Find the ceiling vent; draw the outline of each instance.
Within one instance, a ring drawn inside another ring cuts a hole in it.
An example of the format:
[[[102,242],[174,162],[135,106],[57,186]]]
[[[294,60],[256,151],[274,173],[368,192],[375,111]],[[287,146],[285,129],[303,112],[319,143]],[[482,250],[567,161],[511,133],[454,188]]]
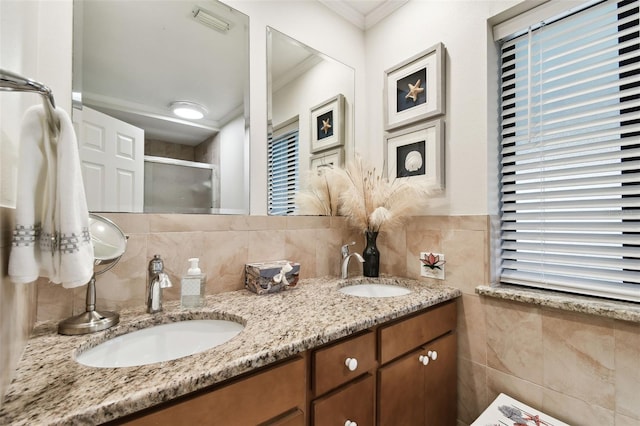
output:
[[[221,17],[211,12],[204,9],[199,6],[195,6],[192,11],[193,18],[197,21],[208,27],[225,34],[228,32],[231,27],[231,24]]]

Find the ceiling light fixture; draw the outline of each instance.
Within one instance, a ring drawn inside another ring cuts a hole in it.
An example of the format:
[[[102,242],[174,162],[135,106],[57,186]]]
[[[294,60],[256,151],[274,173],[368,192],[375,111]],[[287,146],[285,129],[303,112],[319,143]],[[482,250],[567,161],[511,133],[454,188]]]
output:
[[[193,17],[195,20],[213,29],[222,33],[227,33],[232,25],[221,17],[214,14],[204,9],[199,6],[195,6],[192,11]]]
[[[170,108],[174,115],[184,119],[188,119],[193,120],[202,119],[208,111],[203,106],[193,102],[187,101],[177,101],[170,104]]]

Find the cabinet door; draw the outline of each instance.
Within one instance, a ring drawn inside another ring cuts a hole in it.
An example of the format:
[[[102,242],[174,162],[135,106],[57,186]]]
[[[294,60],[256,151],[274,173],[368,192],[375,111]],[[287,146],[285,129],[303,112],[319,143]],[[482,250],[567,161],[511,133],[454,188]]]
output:
[[[306,359],[296,356],[293,360],[287,361],[208,392],[202,392],[159,407],[155,410],[137,417],[118,421],[120,425],[150,426],[197,425],[218,424],[228,426],[236,426],[256,425],[274,418],[297,407],[302,409],[306,402]]]
[[[383,367],[378,370],[378,386],[377,411],[378,425],[383,426],[416,425],[425,425],[424,391],[425,385],[424,366],[418,359],[424,350],[417,350]]]
[[[375,386],[374,377],[368,374],[362,378],[358,379],[338,390],[316,400],[312,401],[313,423],[314,426],[343,425],[348,421],[354,422],[360,426],[364,426],[373,425],[374,417],[374,391]]]
[[[425,393],[426,425],[441,426],[455,426],[457,421],[457,378],[456,333],[451,333],[424,346],[423,354],[431,355],[428,365],[424,367],[425,381]],[[433,361],[434,351],[437,355]]]

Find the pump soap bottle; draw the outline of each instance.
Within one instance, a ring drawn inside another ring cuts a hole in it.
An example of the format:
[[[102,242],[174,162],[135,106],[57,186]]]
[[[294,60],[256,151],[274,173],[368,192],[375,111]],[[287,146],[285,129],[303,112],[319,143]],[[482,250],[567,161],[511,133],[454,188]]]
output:
[[[206,282],[206,275],[201,273],[201,271],[198,265],[199,261],[199,258],[191,258],[187,260],[190,262],[190,266],[181,281],[181,308],[195,308],[203,306],[204,302],[204,294]]]

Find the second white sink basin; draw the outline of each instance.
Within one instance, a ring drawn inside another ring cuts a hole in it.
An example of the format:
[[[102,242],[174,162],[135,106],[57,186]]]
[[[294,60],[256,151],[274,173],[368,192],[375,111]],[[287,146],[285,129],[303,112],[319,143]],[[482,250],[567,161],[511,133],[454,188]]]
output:
[[[244,329],[243,325],[233,321],[223,320],[188,320],[159,325],[139,330],[112,338],[78,355],[76,361],[86,366],[107,368],[139,366],[176,359],[201,352],[222,344],[233,338]]]
[[[376,298],[393,297],[406,295],[412,292],[407,288],[395,285],[369,283],[367,284],[357,284],[345,286],[338,289],[342,293],[354,296]]]

